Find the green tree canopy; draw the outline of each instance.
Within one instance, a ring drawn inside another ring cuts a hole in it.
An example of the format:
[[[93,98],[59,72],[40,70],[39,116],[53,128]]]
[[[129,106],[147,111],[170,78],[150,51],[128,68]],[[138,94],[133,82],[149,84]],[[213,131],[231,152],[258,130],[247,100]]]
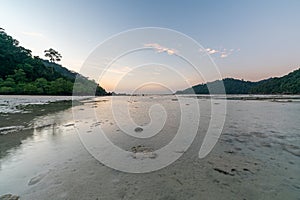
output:
[[[45,57],[49,57],[50,62],[53,62],[60,61],[62,57],[61,54],[57,53],[59,52],[51,48],[49,50],[45,50],[44,53],[45,53]]]
[[[42,59],[36,56],[32,58],[31,51],[20,46],[18,41],[6,34],[3,28],[0,28],[0,94],[21,94],[64,95],[72,95],[74,82],[77,75],[81,77],[82,81],[80,83],[80,90],[75,94],[82,95],[86,95],[88,90],[90,96],[93,92],[97,95],[105,95],[106,91],[94,82],[88,79],[57,64],[54,62],[60,60],[61,56],[58,52],[51,48],[45,51],[46,56],[50,58],[50,62]]]

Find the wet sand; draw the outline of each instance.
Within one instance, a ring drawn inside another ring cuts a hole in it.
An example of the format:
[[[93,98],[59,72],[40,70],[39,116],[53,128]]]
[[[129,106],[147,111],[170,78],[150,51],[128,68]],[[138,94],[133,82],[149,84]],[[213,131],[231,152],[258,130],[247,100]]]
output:
[[[50,113],[36,117],[30,123],[35,124],[34,128],[1,136],[0,179],[0,194],[17,194],[23,199],[299,199],[300,193],[300,154],[300,128],[297,120],[300,113],[300,104],[292,102],[281,103],[266,101],[252,101],[236,100],[228,101],[227,116],[225,126],[219,141],[211,153],[203,159],[199,159],[198,154],[209,120],[209,99],[199,99],[203,112],[197,136],[188,150],[176,161],[167,167],[157,171],[143,174],[133,174],[121,172],[110,168],[102,164],[91,156],[81,142],[74,126],[86,126],[86,134],[91,134],[99,126],[109,133],[108,137],[117,145],[128,151],[138,151],[136,147],[140,145],[152,149],[159,149],[172,139],[179,122],[175,115],[173,121],[167,122],[162,132],[149,140],[132,140],[123,134],[113,119],[105,110],[109,108],[110,99],[124,97],[101,97],[91,101],[85,101],[84,105],[74,107],[79,113],[91,108],[95,109],[98,120],[87,118],[75,122],[71,109]],[[146,111],[153,102],[160,102],[172,108],[175,114],[178,102],[173,100],[174,96],[136,97],[129,102],[130,110],[134,120],[142,127],[149,122],[149,117]]]

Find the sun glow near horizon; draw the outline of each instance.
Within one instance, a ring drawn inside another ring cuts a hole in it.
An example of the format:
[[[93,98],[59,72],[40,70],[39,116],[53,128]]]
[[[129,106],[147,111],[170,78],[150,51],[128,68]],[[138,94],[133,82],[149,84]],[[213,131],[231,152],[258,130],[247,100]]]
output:
[[[300,45],[294,45],[300,43],[300,29],[299,22],[300,14],[298,10],[300,1],[275,1],[269,0],[265,1],[237,2],[232,0],[217,2],[196,1],[188,2],[175,1],[171,3],[154,1],[151,5],[147,2],[134,3],[130,0],[125,6],[123,1],[102,1],[90,3],[80,0],[74,4],[67,1],[41,2],[29,0],[25,2],[15,1],[5,1],[1,2],[0,23],[2,28],[19,41],[20,45],[31,50],[34,56],[44,57],[43,53],[45,49],[54,48],[62,55],[61,65],[98,81],[99,77],[95,77],[88,72],[81,71],[82,66],[93,50],[104,41],[114,35],[132,28],[151,27],[165,27],[181,32],[192,38],[203,46],[202,52],[210,55],[218,66],[223,77],[230,77],[252,81],[262,80],[271,77],[281,76],[299,68],[298,52],[300,52]],[[178,51],[172,46],[149,40],[141,43],[141,47],[154,48],[158,54],[164,53],[169,56],[175,55]],[[218,77],[208,77],[207,80],[196,79],[192,77],[185,78],[195,84],[218,79]],[[99,81],[108,90],[112,90],[115,84],[104,81]],[[174,17],[170,17],[169,13],[165,11],[166,7],[172,9]],[[124,63],[124,66],[135,66],[135,63]],[[175,68],[181,64],[171,63]],[[64,12],[71,8],[72,12]],[[112,76],[111,80],[118,80]],[[153,9],[157,14],[153,15]],[[124,73],[120,71],[115,73]]]

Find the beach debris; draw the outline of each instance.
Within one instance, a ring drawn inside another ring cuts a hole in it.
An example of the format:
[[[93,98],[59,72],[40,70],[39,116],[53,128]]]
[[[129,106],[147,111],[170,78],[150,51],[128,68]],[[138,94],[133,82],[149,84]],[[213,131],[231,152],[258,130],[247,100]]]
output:
[[[281,103],[285,103],[294,102],[290,99],[286,99],[288,100],[282,99],[284,100],[278,99],[273,99],[269,101],[272,102],[276,102]]]
[[[23,128],[24,130],[24,126],[9,126],[5,127],[1,127],[0,130],[0,135],[6,135],[6,134],[22,130]]]
[[[181,185],[183,185],[183,183],[178,179],[174,179]]]
[[[138,159],[142,160],[147,158],[154,159],[157,157],[157,154],[153,152],[137,152],[139,153],[135,153],[131,156],[133,157],[131,158]]]
[[[230,154],[234,154],[235,152],[232,150],[228,150],[223,152]]]
[[[133,146],[131,149],[132,152],[135,153],[139,152],[143,152],[147,150],[149,150],[149,148],[147,148],[141,145],[136,145],[138,146]]]
[[[157,155],[152,148],[147,147],[140,145],[139,145],[132,147],[131,150],[133,153],[131,156],[133,157],[131,158],[138,159],[142,160],[147,158],[154,159],[158,156]]]
[[[235,176],[234,175],[234,174],[228,171],[222,170],[224,169],[217,168],[213,168],[214,170],[225,175]],[[233,171],[235,171],[234,169]],[[232,171],[232,170],[231,169],[231,171]]]
[[[298,146],[292,145],[283,145],[283,150],[284,150],[294,155],[295,156],[300,157],[300,148]]]
[[[140,127],[137,127],[133,130],[136,132],[142,132],[143,130],[144,129]]]
[[[91,100],[83,101],[84,104],[93,104],[94,105],[101,102],[105,102],[110,101],[106,99],[102,99],[100,100]]]
[[[243,171],[250,172],[252,172],[247,168],[243,168]]]
[[[106,102],[110,100],[107,99],[104,99],[95,101],[96,102]]]
[[[33,128],[37,129],[41,129],[52,126],[53,125],[55,125],[55,123],[51,124],[47,124],[39,125],[35,125],[35,127]]]
[[[18,200],[21,198],[19,196],[11,194],[6,194],[1,196],[0,195],[0,200]]]
[[[256,173],[259,169],[260,168],[258,163],[257,160],[253,160],[248,158],[245,159],[245,157],[240,155],[236,153],[225,153],[227,154],[222,154],[222,156],[212,157],[208,162],[212,167],[212,171],[216,171],[220,174],[228,176],[238,176],[244,178],[251,176]]]
[[[63,125],[64,127],[68,127],[76,125],[74,123],[71,123]]]

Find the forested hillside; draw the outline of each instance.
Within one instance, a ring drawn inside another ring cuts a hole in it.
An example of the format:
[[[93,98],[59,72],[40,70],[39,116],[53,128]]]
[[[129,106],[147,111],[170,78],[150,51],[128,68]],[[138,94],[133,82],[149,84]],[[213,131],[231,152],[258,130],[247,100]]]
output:
[[[272,78],[267,80],[252,88],[250,92],[256,94],[300,94],[300,69],[299,69],[292,72],[285,76],[277,78]]]
[[[271,78],[257,82],[253,82],[241,80],[230,78],[223,79],[224,86],[227,94],[300,94],[300,69],[299,69],[292,72],[285,76],[277,78]],[[177,91],[176,94],[209,94],[208,87],[211,88],[211,92],[215,94],[223,94],[222,88],[220,88],[220,80],[210,82],[206,84],[202,84],[196,85],[191,88],[188,88],[182,91]]]
[[[70,71],[62,66],[52,62],[46,61],[38,57],[32,57],[31,51],[19,45],[19,42],[7,34],[4,29],[0,28],[0,94],[19,94],[42,95],[72,95],[73,86],[76,76],[78,77],[76,95],[89,95],[93,94],[100,95],[105,95],[107,92],[93,81],[89,80],[81,75]]]

